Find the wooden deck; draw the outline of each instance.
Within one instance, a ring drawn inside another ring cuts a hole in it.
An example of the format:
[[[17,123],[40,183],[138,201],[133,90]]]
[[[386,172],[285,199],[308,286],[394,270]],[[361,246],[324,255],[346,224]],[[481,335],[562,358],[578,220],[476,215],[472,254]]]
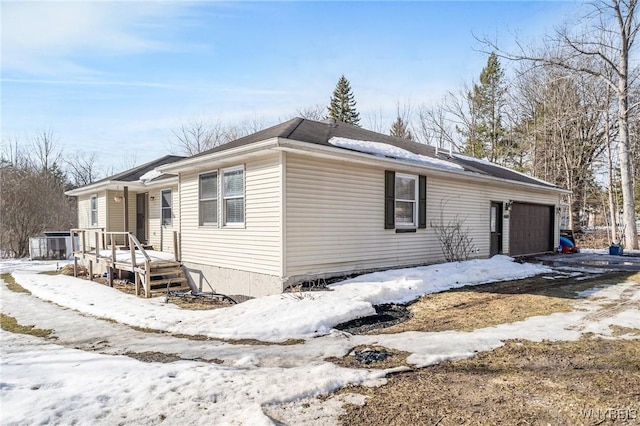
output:
[[[94,280],[94,265],[103,265],[108,273],[109,285],[113,287],[113,279],[116,274],[122,275],[122,271],[133,273],[135,282],[135,293],[148,298],[156,294],[164,294],[168,290],[185,290],[189,289],[179,256],[177,232],[174,232],[174,249],[173,253],[153,251],[139,242],[135,235],[128,232],[106,232],[102,229],[71,229],[72,248],[74,259],[74,276],[78,275],[78,260],[82,259],[88,263],[89,280]]]

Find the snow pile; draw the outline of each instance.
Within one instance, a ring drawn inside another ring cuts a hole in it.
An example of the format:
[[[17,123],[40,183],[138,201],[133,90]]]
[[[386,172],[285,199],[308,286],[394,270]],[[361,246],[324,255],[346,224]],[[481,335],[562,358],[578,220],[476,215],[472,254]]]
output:
[[[161,176],[163,173],[158,171],[154,169],[140,176],[139,181],[143,183],[147,183]]]
[[[389,144],[378,142],[356,140],[338,137],[332,137],[328,142],[332,145],[339,147],[356,151],[376,155],[374,156],[393,158],[431,167],[462,171],[464,168],[456,164],[435,158],[416,154],[401,148]]]
[[[505,256],[495,256],[491,259],[441,264],[415,268],[393,270],[365,275],[330,286],[330,291],[295,294],[281,294],[257,298],[228,308],[206,311],[191,311],[183,310],[172,304],[163,304],[163,298],[143,299],[115,291],[103,285],[65,276],[53,276],[24,272],[14,272],[15,279],[36,296],[91,315],[109,318],[125,324],[191,335],[204,335],[215,338],[256,339],[267,341],[282,341],[288,339],[307,338],[328,334],[336,324],[375,314],[374,305],[389,303],[406,303],[424,294],[442,291],[467,285],[475,285],[498,281],[518,279],[551,271],[546,266],[531,264],[520,264]]]
[[[329,393],[350,383],[362,383],[382,377],[385,373],[342,368],[330,363],[313,364],[292,368],[275,368],[241,369],[202,362],[184,361],[169,363],[145,363],[128,357],[98,354],[47,343],[33,337],[0,331],[2,346],[2,367],[3,383],[0,389],[3,406],[11,408],[2,411],[2,424],[161,424],[195,424],[274,425],[263,412],[262,405],[292,401],[302,397]]]

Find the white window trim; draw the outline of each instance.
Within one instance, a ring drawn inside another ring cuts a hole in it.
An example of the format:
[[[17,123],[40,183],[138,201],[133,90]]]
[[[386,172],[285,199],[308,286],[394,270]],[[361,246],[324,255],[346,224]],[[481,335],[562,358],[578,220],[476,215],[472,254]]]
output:
[[[220,173],[217,169],[215,170],[209,171],[198,174],[198,226],[207,227],[219,227],[219,215],[220,205],[219,201],[220,185]],[[217,181],[216,190],[216,198],[207,198],[205,199],[201,198],[201,177],[207,175],[211,175],[216,174]],[[216,213],[215,222],[204,222],[202,217],[201,204],[202,201],[211,201],[216,200]]]
[[[161,226],[169,226],[167,227],[173,226],[173,189],[169,188],[160,191],[160,210],[161,210],[160,214]],[[169,207],[163,207],[163,196],[165,192],[169,192],[170,196],[169,197]],[[164,217],[163,213],[165,209],[169,210],[170,214],[168,223],[164,223]]]
[[[398,224],[397,217],[393,218],[396,224],[396,228],[409,229],[418,229],[418,220],[419,198],[419,179],[418,175],[406,174],[400,173],[396,173],[395,176],[396,181],[398,178],[413,179],[415,183],[414,184],[414,200],[401,199],[396,196],[394,200],[394,211],[395,209],[395,203],[399,201],[402,202],[409,202],[413,203],[413,220],[411,224],[399,223]]]
[[[221,179],[219,179],[221,204],[220,204],[223,228],[244,228],[246,219],[246,173],[244,164],[239,166],[236,166],[222,169],[220,173]],[[224,193],[224,179],[225,173],[234,172],[237,171],[243,171],[243,183],[242,196],[226,196]],[[243,199],[243,222],[237,222],[227,223],[225,201],[231,199],[239,199]]]
[[[99,212],[98,195],[94,194],[90,196],[90,219],[89,217],[90,226],[98,226],[99,224]],[[93,203],[94,199],[95,201],[95,209],[94,211],[93,205]],[[93,219],[93,214],[95,212],[95,223]]]

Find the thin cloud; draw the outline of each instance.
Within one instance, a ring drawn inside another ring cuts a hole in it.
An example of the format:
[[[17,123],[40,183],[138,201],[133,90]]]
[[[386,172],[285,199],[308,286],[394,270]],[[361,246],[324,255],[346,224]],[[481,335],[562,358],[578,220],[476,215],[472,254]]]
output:
[[[33,79],[5,78],[1,78],[0,82],[10,83],[25,84],[57,85],[76,85],[99,86],[114,86],[137,87],[172,89],[182,89],[187,87],[177,85],[149,82],[145,82],[133,81],[129,82],[123,81],[111,81],[89,80],[55,80]]]
[[[92,68],[83,64],[89,58],[107,55],[128,55],[173,49],[172,43],[157,38],[157,31],[152,37],[149,30],[152,24],[159,23],[167,24],[180,14],[180,7],[186,7],[185,3],[143,2],[123,4],[116,2],[4,2],[2,6],[2,69],[38,75],[59,75],[92,73]]]

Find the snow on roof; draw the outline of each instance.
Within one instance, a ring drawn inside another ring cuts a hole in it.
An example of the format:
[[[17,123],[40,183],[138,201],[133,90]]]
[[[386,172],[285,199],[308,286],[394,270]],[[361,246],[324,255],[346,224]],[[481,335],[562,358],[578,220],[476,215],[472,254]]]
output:
[[[154,169],[147,172],[140,176],[139,181],[145,183],[151,182],[153,180],[161,176],[163,173],[158,171]]]
[[[527,174],[519,172],[513,169],[499,165],[500,164],[493,163],[487,160],[464,155],[456,153],[452,155],[463,160],[491,166],[503,169],[516,174],[530,179],[538,182],[545,185],[550,186],[556,187],[557,186],[551,183]]]
[[[464,168],[456,164],[443,160],[413,153],[409,151],[386,143],[370,141],[356,140],[338,137],[333,137],[328,141],[331,145],[374,155],[380,157],[392,158],[406,161],[426,166],[454,170],[464,170]]]

